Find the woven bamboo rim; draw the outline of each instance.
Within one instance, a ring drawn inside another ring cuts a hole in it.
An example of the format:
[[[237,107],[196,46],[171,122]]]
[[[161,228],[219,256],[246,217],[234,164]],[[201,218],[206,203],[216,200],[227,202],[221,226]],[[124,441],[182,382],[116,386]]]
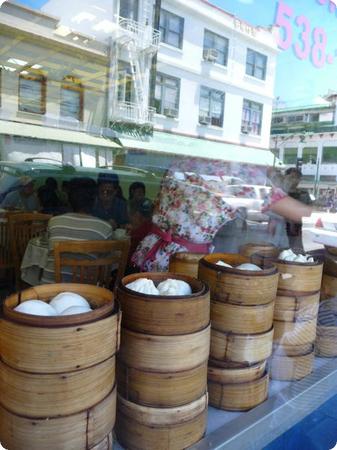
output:
[[[50,328],[23,325],[7,320],[0,320],[0,339],[1,359],[12,368],[33,373],[61,373],[84,369],[106,360],[115,354],[119,348],[120,334],[120,325],[121,315],[119,311],[108,317],[97,321],[79,326]]]
[[[212,382],[220,384],[233,384],[244,383],[258,379],[262,377],[265,372],[266,368],[266,361],[263,361],[248,367],[231,367],[231,365],[227,365],[227,367],[221,366],[214,360],[210,360],[208,370],[208,382]]]
[[[272,352],[273,332],[274,332],[273,328],[264,333],[249,335],[225,333],[212,328],[211,333],[211,337],[210,358],[215,361],[234,362],[249,365],[255,364],[268,358]]]
[[[314,344],[312,343],[307,343],[309,344],[295,345],[288,345],[274,344],[273,347],[273,354],[283,356],[300,356],[305,355],[312,352],[314,348]]]
[[[241,334],[255,334],[265,332],[271,329],[273,324],[274,302],[270,302],[269,304],[257,305],[240,305],[228,303],[224,303],[211,300],[211,319],[212,327],[222,332]]]
[[[279,251],[273,244],[263,243],[247,243],[245,244],[239,248],[239,253],[244,256],[249,257],[253,255],[257,254],[274,257],[275,256],[275,252],[279,253]]]
[[[111,391],[115,383],[115,358],[114,356],[103,362],[80,371],[55,374],[33,374],[13,369],[0,360],[0,381],[1,403],[7,410],[19,415],[35,418],[41,417],[64,416],[77,413],[87,409],[103,400]]]
[[[141,273],[127,276],[123,278],[118,288],[117,293],[123,312],[123,326],[134,331],[154,335],[181,335],[191,333],[202,330],[209,324],[210,316],[210,297],[209,288],[201,281],[186,275],[171,273]],[[170,278],[182,280],[188,283],[192,289],[192,294],[185,296],[158,296],[142,294],[131,290],[125,287],[128,283],[144,277],[153,280],[155,284]]]
[[[70,448],[78,450],[87,450],[101,443],[112,430],[115,422],[116,402],[116,388],[114,388],[110,394],[102,401],[89,409],[73,415],[69,415],[65,417],[51,417],[37,418],[33,419],[11,413],[2,406],[0,406],[0,440],[3,446],[11,450],[20,450],[25,449],[44,450],[48,449],[59,450]]]
[[[156,407],[174,407],[183,405],[189,403],[202,396],[207,391],[207,361],[197,367],[184,371],[172,373],[160,373],[141,370],[127,366],[118,359],[117,368],[118,393],[127,400],[142,405]]]
[[[210,331],[210,325],[203,330],[190,334],[171,336],[162,336],[148,335],[134,332],[123,327],[121,335],[121,346],[119,354],[119,359],[128,366],[142,370],[163,373],[173,373],[191,369],[199,366],[208,359],[209,353]]]
[[[3,309],[4,316],[12,321],[32,326],[44,327],[48,328],[52,327],[69,326],[88,323],[104,318],[110,315],[114,308],[114,300],[113,293],[107,289],[91,285],[67,283],[41,285],[30,288],[19,293],[14,294],[5,299]],[[87,313],[77,314],[69,316],[57,316],[51,317],[26,314],[21,313],[13,310],[17,305],[22,302],[33,299],[38,299],[46,302],[52,299],[56,295],[63,292],[73,292],[83,296],[90,304],[93,310]]]
[[[270,377],[273,379],[283,381],[291,381],[298,380],[303,378],[311,373],[313,369],[314,355],[314,351],[312,351],[305,355],[293,356],[289,356],[273,355],[270,359],[269,363],[270,367]]]
[[[321,289],[323,298],[327,298],[336,296],[337,294],[337,278],[326,274],[323,274],[322,281]]]
[[[169,265],[169,272],[178,273],[188,275],[197,278],[198,276],[198,268],[199,260],[204,256],[203,254],[184,252],[178,252],[170,256]]]
[[[227,254],[218,253],[208,255],[200,260],[198,277],[209,285],[211,292],[211,299],[226,303],[252,305],[268,304],[275,299],[276,295],[278,280],[278,276],[276,266],[267,263],[261,271],[240,270],[235,268],[229,268],[217,265],[215,264],[219,259],[231,265],[237,265],[250,262],[249,258],[236,254]]]
[[[308,263],[304,264],[291,261],[285,261],[277,259],[275,263],[280,274],[279,278],[278,287],[278,291],[291,291],[295,294],[299,295],[304,294],[314,293],[320,290],[322,280],[323,264],[319,259],[312,263]]]
[[[317,293],[302,295],[295,295],[291,293],[287,294],[282,292],[278,294],[275,301],[274,316],[274,320],[291,322],[300,321],[305,321],[314,319],[317,317],[320,297],[320,291],[315,292]]]
[[[316,332],[317,318],[311,320],[305,321],[290,322],[286,322],[274,320],[274,343],[279,343],[283,345],[296,345],[309,344],[314,342],[316,338]]]
[[[333,326],[327,326],[317,325],[316,349],[316,355],[323,357],[337,357],[337,327]]]
[[[128,403],[119,396],[118,407],[118,411],[115,430],[119,443],[125,448],[133,450],[159,450],[175,450],[187,448],[199,441],[203,436],[206,430],[207,414],[207,397],[204,396],[201,402],[197,401],[179,408],[148,408],[132,403]]]
[[[246,411],[258,405],[266,400],[268,396],[269,377],[268,373],[265,372],[263,376],[257,379],[246,382],[235,384],[234,383],[228,384],[217,383],[212,381],[208,381],[209,403],[210,405],[216,408],[232,411]]]

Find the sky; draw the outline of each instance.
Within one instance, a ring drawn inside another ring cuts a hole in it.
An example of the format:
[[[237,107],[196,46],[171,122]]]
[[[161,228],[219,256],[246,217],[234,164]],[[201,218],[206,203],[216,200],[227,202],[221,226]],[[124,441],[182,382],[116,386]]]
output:
[[[322,96],[326,95],[329,90],[337,90],[337,0],[207,0],[232,14],[254,25],[267,26],[279,23],[280,28],[279,51],[277,59],[277,64],[275,88],[276,107],[293,107],[320,103],[324,103]],[[52,13],[48,9],[48,0],[16,0],[28,6],[39,9],[44,5],[47,12]],[[72,0],[71,4],[76,5],[76,1]],[[54,15],[60,15],[55,10]]]

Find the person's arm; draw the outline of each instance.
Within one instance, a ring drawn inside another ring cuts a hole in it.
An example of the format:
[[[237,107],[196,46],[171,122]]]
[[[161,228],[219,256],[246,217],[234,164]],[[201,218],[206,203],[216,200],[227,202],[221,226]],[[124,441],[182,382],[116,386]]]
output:
[[[269,208],[271,211],[284,217],[289,220],[296,222],[301,223],[302,217],[311,215],[313,211],[312,207],[298,201],[288,196],[286,196],[281,199],[271,204]]]

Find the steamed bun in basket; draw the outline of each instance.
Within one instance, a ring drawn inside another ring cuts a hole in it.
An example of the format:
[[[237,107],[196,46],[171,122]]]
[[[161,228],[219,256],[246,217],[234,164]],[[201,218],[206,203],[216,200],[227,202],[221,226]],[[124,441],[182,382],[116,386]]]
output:
[[[158,290],[160,294],[161,295],[168,295],[175,296],[186,295],[190,295],[192,292],[191,288],[189,284],[182,280],[172,279],[168,279],[164,281],[158,284]]]
[[[50,301],[50,305],[55,309],[58,314],[62,314],[64,310],[65,310],[73,306],[81,306],[90,309],[90,305],[86,299],[80,295],[75,293],[69,292],[64,292],[57,295]]]
[[[19,304],[19,305],[14,308],[14,310],[21,313],[34,315],[45,316],[56,316],[57,314],[56,310],[49,304],[40,300],[38,300],[32,299],[34,300],[29,300]]]

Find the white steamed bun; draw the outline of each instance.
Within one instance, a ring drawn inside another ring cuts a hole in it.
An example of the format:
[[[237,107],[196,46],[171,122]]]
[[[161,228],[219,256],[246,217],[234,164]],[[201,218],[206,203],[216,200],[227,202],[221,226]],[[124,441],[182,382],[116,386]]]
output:
[[[22,303],[15,307],[14,310],[21,313],[34,315],[45,316],[56,316],[57,314],[56,310],[49,304],[40,300],[34,300],[29,300]]]
[[[140,278],[130,283],[125,286],[127,288],[135,291],[141,293],[151,295],[159,295],[159,292],[152,280],[145,278]]]
[[[50,301],[50,305],[56,310],[58,314],[62,314],[64,310],[65,310],[73,306],[82,306],[90,309],[90,305],[87,300],[80,295],[75,293],[69,292],[64,292],[57,295]]]
[[[258,266],[254,264],[248,263],[244,263],[236,267],[236,269],[243,270],[257,271],[261,271],[262,269]]]
[[[220,265],[220,266],[232,268],[234,266],[232,266],[229,264],[228,264],[221,260],[220,260],[216,262],[216,265]]]
[[[281,260],[287,261],[291,261],[301,263],[313,263],[314,261],[313,257],[309,255],[307,255],[297,254],[292,251],[292,249],[286,249],[288,250],[284,250],[280,253],[278,258]]]
[[[79,314],[86,313],[92,311],[90,307],[80,306],[71,306],[63,311],[61,315],[63,316],[68,315]]]
[[[177,295],[190,295],[192,292],[191,288],[189,284],[182,280],[172,279],[168,279],[164,281],[160,283],[159,282],[158,288],[160,295],[176,296]]]

